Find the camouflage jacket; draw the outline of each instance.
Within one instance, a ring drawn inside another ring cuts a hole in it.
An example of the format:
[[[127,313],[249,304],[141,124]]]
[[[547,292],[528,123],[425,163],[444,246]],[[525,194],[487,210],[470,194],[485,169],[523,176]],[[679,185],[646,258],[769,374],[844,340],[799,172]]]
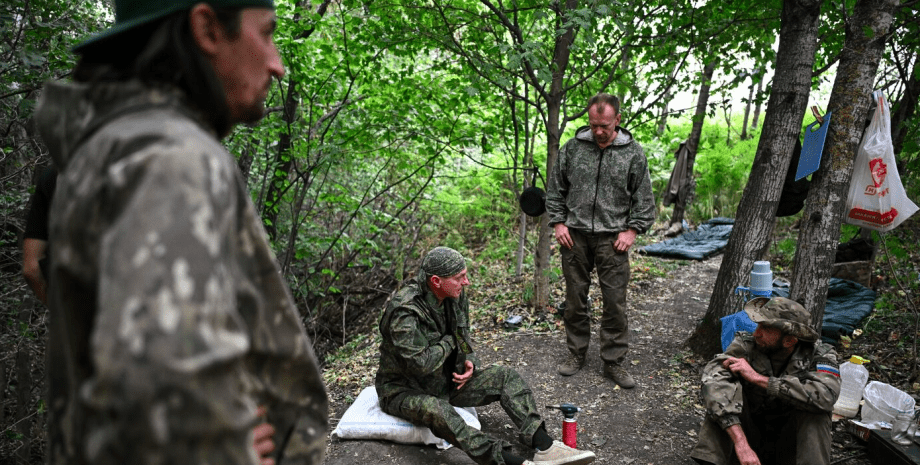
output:
[[[561,223],[580,231],[602,233],[617,233],[633,227],[638,233],[643,233],[651,227],[655,219],[656,207],[647,162],[642,148],[632,137],[630,132],[619,127],[617,136],[611,145],[603,149],[596,144],[590,128],[582,127],[560,150],[548,182],[546,204],[550,225]]]
[[[279,463],[322,463],[328,418],[328,402],[318,365],[287,286],[279,272],[263,228],[234,161],[200,117],[185,104],[183,94],[173,88],[151,88],[135,82],[93,85],[50,83],[45,86],[37,115],[40,130],[60,172],[50,220],[51,277],[50,282],[49,391],[50,427],[48,461],[52,464],[256,464],[252,430],[257,423],[256,406],[266,405],[275,433]]]
[[[380,348],[380,360],[375,382],[380,402],[386,404],[398,395],[405,393],[417,394],[422,393],[445,398],[455,386],[452,377],[453,373],[463,373],[464,360],[471,360],[476,368],[481,366],[469,342],[469,303],[465,290],[458,299],[445,298],[441,306],[423,278],[419,276],[412,280],[395,295],[384,312],[379,324],[382,340]]]
[[[717,356],[705,366],[702,376],[702,396],[707,412],[723,429],[739,423],[745,396],[752,414],[765,411],[778,414],[791,409],[831,413],[840,391],[840,381],[836,353],[832,346],[819,341],[813,344],[799,343],[781,373],[774,373],[770,357],[756,349],[753,335],[748,332],[739,332],[724,353]],[[728,357],[745,358],[755,371],[769,378],[767,390],[743,381],[721,365]]]

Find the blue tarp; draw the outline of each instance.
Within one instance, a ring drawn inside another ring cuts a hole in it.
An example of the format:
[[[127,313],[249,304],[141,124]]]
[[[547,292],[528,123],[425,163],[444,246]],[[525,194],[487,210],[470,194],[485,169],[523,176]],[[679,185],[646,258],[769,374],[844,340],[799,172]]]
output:
[[[873,309],[876,298],[876,292],[852,281],[835,278],[830,278],[828,293],[822,324],[822,340],[831,343],[837,341],[841,335],[850,335],[862,319],[866,317]],[[757,325],[752,322],[744,311],[740,311],[722,318],[721,344],[724,351],[737,331],[746,331],[753,332]],[[775,280],[772,294],[776,296],[789,297],[788,283],[781,283]]]
[[[735,220],[728,218],[713,218],[698,227],[695,231],[687,232],[677,237],[639,248],[639,251],[646,254],[671,258],[681,258],[701,260],[719,252],[726,247]]]

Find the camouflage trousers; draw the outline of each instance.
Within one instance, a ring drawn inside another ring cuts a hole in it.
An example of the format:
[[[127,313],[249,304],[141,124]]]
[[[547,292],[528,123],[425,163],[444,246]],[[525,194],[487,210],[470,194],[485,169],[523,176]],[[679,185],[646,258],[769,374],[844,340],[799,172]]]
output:
[[[601,358],[605,364],[619,365],[626,356],[628,345],[628,328],[626,298],[627,287],[630,274],[628,253],[619,253],[613,248],[618,234],[589,234],[569,228],[570,235],[574,244],[571,250],[562,246],[562,266],[566,284],[566,305],[564,316],[568,348],[573,354],[584,355],[589,347],[591,328],[591,314],[587,299],[591,280],[591,272],[596,267],[603,300],[603,311],[601,316],[599,333]]]
[[[762,464],[787,465],[829,465],[832,436],[831,413],[817,413],[795,410],[782,415],[761,413],[750,415],[741,414],[742,428],[749,443],[758,456]],[[707,418],[703,422],[699,435],[699,441],[690,454],[699,464],[727,465],[739,463],[732,441],[726,432],[713,420]]]
[[[491,366],[484,369],[474,371],[474,375],[461,390],[454,390],[445,398],[421,394],[400,395],[381,407],[385,412],[431,429],[434,434],[464,451],[478,464],[504,464],[501,454],[503,448],[512,447],[507,442],[496,439],[466,424],[462,417],[455,411],[453,407],[478,407],[498,401],[520,432],[520,441],[532,448],[533,435],[542,424],[531,390],[521,376],[515,370],[501,366]]]

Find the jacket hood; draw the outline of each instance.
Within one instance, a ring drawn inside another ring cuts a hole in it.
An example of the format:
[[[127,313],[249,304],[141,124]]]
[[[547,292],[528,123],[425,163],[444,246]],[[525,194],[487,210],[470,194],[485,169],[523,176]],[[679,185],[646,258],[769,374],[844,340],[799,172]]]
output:
[[[138,81],[101,83],[92,84],[78,83],[49,82],[44,87],[36,112],[36,121],[37,127],[59,171],[64,171],[78,146],[106,123],[120,116],[139,111],[160,107],[185,108],[190,117],[202,123],[201,118],[196,118],[184,103],[185,97],[179,90],[171,87],[151,87]]]
[[[612,146],[624,146],[633,142],[633,137],[627,129],[617,126],[617,135],[612,144]],[[580,141],[594,143],[594,136],[589,126],[583,126],[577,129],[575,138]]]

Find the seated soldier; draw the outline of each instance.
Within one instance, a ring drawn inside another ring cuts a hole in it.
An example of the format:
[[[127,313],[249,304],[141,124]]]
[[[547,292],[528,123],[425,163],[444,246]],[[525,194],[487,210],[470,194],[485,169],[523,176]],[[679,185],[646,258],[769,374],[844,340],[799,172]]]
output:
[[[744,308],[752,321],[759,324],[754,333],[739,332],[724,353],[717,356],[704,367],[702,378],[702,396],[707,409],[707,417],[702,424],[698,442],[690,456],[700,464],[774,464],[825,465],[830,463],[832,409],[841,388],[836,354],[832,347],[819,341],[818,333],[811,327],[811,316],[800,303],[781,297],[758,297],[748,302]]]
[[[380,361],[375,382],[381,409],[385,412],[431,429],[435,435],[458,447],[479,464],[586,464],[595,460],[595,453],[571,448],[549,436],[539,414],[530,388],[516,371],[502,366],[482,367],[470,344],[468,302],[464,289],[469,284],[464,258],[456,250],[438,246],[427,254],[416,278],[398,292],[385,311],[380,322],[382,339]],[[453,407],[483,406],[497,400],[519,430],[521,442],[537,449],[532,462],[512,453],[510,444],[492,437],[466,424]]]

